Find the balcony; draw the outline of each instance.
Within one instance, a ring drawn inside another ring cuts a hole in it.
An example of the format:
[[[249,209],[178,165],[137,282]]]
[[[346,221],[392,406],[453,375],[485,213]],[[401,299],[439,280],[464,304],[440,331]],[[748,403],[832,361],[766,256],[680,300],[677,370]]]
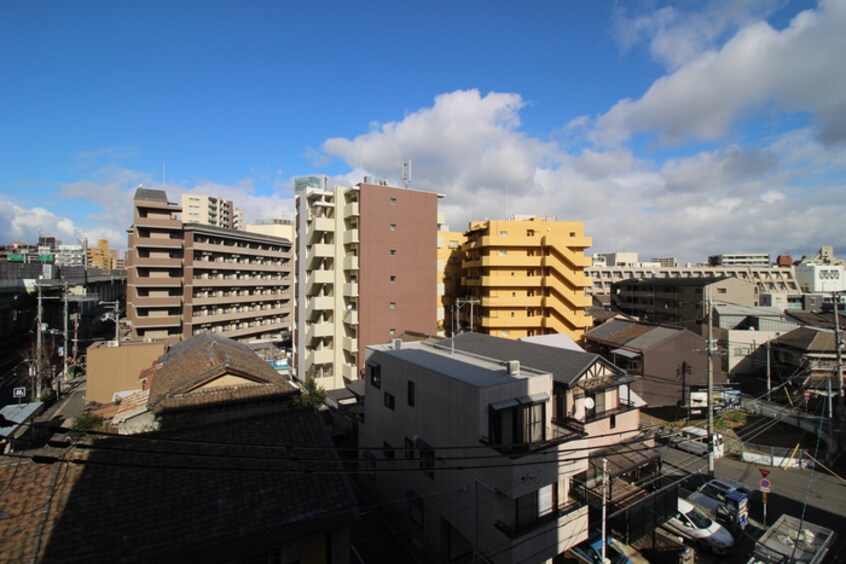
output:
[[[334,324],[327,322],[313,323],[308,328],[306,336],[308,342],[316,338],[320,338],[333,336],[334,332]]]
[[[344,313],[343,322],[349,325],[358,325],[358,312],[355,310],[349,310]]]
[[[566,516],[566,521],[570,522],[580,519],[584,520],[583,530],[587,530],[587,522],[589,507],[587,503],[573,498],[568,498],[551,512],[528,522],[519,524],[513,523],[506,523],[500,520],[495,521],[495,527],[511,539],[518,539],[532,532],[535,537],[548,533],[557,533],[560,525],[557,521]]]
[[[184,241],[180,238],[160,237],[150,237],[132,236],[132,241],[130,245],[134,244],[135,248],[151,248],[174,249],[181,249]]]
[[[182,220],[177,219],[142,217],[136,220],[136,224],[138,227],[180,230],[182,229]]]
[[[343,270],[348,271],[357,271],[359,268],[359,262],[357,256],[348,256],[344,257],[343,264]]]
[[[331,258],[335,256],[335,249],[334,245],[322,243],[313,245],[307,250],[307,254],[309,258]]]
[[[344,211],[344,218],[346,219],[359,216],[359,206],[358,202],[354,202],[345,206]]]
[[[334,362],[334,349],[328,348],[321,349],[315,349],[308,352],[306,356],[311,358],[311,364],[330,364]]]
[[[355,298],[359,296],[359,288],[357,283],[346,283],[343,287],[343,293],[344,297]]]
[[[315,296],[308,299],[306,305],[307,309],[312,310],[326,311],[327,310],[334,310],[335,306],[335,298],[331,296]]]
[[[343,342],[343,349],[354,353],[358,353],[358,339],[356,338],[344,337]]]
[[[348,380],[353,381],[358,379],[358,372],[356,367],[348,364],[344,364],[341,369],[342,377]]]
[[[138,287],[182,287],[182,277],[136,277],[134,285]]]
[[[353,244],[359,244],[359,233],[358,229],[349,229],[344,234],[344,245]]]
[[[183,266],[182,259],[178,258],[165,258],[143,257],[135,257],[132,264],[137,267],[156,268],[180,268]]]
[[[331,218],[325,217],[314,217],[311,223],[311,229],[318,232],[335,232],[335,220]]]
[[[171,315],[169,316],[147,316],[137,317],[132,320],[133,326],[136,328],[144,328],[181,326],[182,320],[181,316],[175,315]]]
[[[152,297],[144,296],[139,296],[134,300],[132,300],[132,304],[137,309],[141,308],[168,307],[181,307],[182,303],[181,296]]]

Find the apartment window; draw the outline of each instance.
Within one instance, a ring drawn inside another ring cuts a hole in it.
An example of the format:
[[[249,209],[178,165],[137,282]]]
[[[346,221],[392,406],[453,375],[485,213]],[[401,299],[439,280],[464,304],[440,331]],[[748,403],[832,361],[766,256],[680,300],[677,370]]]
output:
[[[727,293],[727,289],[725,288],[717,288],[717,293],[720,294],[725,294]]]
[[[396,231],[397,229],[397,224],[393,223],[391,223],[390,226],[390,230],[392,231]]]
[[[503,231],[505,230],[499,232],[499,236],[504,237],[508,235],[507,231]]]
[[[507,447],[537,443],[545,441],[545,401],[533,402],[531,398],[527,397],[497,403],[489,405],[489,438],[492,444]]]
[[[396,309],[396,302],[390,302],[389,305],[389,309]]]
[[[570,232],[569,235],[570,237],[574,237],[576,236],[576,232]]]
[[[389,279],[391,283],[392,283],[396,282],[397,276],[395,275],[390,275]]]
[[[396,249],[390,249],[389,251],[389,255],[392,256],[396,256],[397,252]]]
[[[414,446],[414,442],[410,438],[406,437],[405,440],[405,458],[411,460],[415,458]]]
[[[609,425],[611,429],[612,429],[616,428],[616,414],[611,414],[609,420]]]
[[[380,364],[367,364],[366,369],[371,385],[375,388],[379,389],[381,386],[381,368]]]
[[[415,405],[415,383],[412,381],[408,381],[407,386],[407,401],[408,405],[414,407]]]
[[[386,459],[395,459],[395,450],[387,441],[383,441],[383,454]]]
[[[390,328],[388,332],[390,336],[394,336],[396,333],[396,329],[394,328]]]
[[[384,405],[391,410],[395,410],[395,399],[393,395],[386,391],[385,393],[384,391]]]
[[[393,197],[391,197],[390,200],[390,205],[395,206],[397,203],[397,198]]]

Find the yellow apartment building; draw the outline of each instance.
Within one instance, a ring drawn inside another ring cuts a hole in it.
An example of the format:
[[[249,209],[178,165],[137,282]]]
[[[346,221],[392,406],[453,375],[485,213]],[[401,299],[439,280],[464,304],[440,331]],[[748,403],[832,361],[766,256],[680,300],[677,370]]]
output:
[[[563,333],[577,341],[593,323],[586,310],[591,304],[591,298],[586,293],[592,282],[585,272],[592,260],[583,252],[592,245],[591,238],[584,235],[584,223],[556,221],[553,217],[515,216],[511,219],[472,222],[464,234],[461,287],[468,303],[461,307],[459,315],[462,330],[471,328],[476,332],[515,339],[524,336]]]
[[[98,268],[105,270],[119,269],[124,267],[124,261],[120,257],[120,251],[116,249],[111,249],[107,240],[99,239],[96,247],[87,247],[88,263],[90,267]]]
[[[453,328],[453,305],[455,301],[455,297],[460,295],[461,281],[461,271],[462,245],[465,239],[463,233],[444,230],[439,230],[437,236],[437,327],[440,334],[452,334]]]

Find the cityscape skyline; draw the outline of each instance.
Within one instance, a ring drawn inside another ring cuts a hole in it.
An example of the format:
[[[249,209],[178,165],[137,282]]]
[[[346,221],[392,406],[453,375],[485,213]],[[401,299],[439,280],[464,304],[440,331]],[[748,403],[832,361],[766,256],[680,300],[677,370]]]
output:
[[[175,201],[188,192],[225,198],[245,210],[248,223],[271,217],[293,217],[292,177],[313,173],[327,174],[335,184],[353,185],[368,175],[401,187],[401,160],[412,160],[412,188],[446,194],[440,205],[452,230],[465,230],[468,222],[528,213],[584,222],[594,252],[637,251],[645,261],[654,256],[676,256],[681,263],[703,261],[711,254],[742,252],[811,255],[822,245],[846,248],[846,229],[840,220],[846,206],[846,80],[837,58],[845,49],[846,6],[839,2],[763,1],[686,5],[662,2],[639,8],[608,2],[519,6],[504,2],[397,6],[377,1],[354,7],[332,1],[291,7],[270,3],[141,6],[86,2],[74,6],[9,4],[0,23],[0,73],[6,82],[0,116],[0,241],[36,240],[39,233],[68,241],[108,239],[111,246],[125,250],[134,188],[165,189]]]

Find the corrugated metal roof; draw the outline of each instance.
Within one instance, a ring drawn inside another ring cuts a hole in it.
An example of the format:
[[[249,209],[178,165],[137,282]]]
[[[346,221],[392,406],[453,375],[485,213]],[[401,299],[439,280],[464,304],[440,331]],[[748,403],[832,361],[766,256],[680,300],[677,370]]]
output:
[[[728,304],[717,304],[713,306],[714,311],[719,315],[753,316],[760,317],[771,317],[784,318],[784,312],[778,308],[765,306],[748,306]]]
[[[632,339],[625,344],[626,347],[638,349],[642,351],[648,350],[666,340],[683,332],[684,330],[660,326],[658,327],[651,327],[650,330]]]
[[[577,351],[584,352],[584,350],[570,337],[567,334],[554,334],[526,337],[522,337],[518,339],[519,341],[567,349]]]

